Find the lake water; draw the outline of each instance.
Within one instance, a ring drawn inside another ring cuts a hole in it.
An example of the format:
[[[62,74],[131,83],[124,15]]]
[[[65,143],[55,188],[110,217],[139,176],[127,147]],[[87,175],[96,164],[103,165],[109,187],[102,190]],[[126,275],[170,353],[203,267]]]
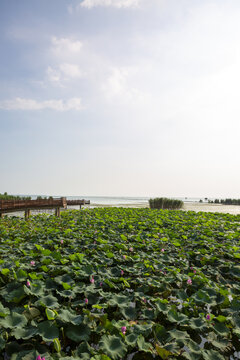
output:
[[[107,206],[128,206],[128,207],[132,205],[137,206],[144,206],[144,205],[148,206],[148,201],[151,197],[121,197],[113,196],[115,197],[105,196],[93,196],[82,195],[78,196],[65,196],[70,200],[76,200],[81,199],[90,200],[90,204],[100,206],[100,205]],[[202,198],[184,197],[186,198],[180,197],[174,197],[174,199],[182,200],[186,203],[199,202],[200,198],[204,202],[208,202]],[[31,195],[32,199],[36,199],[37,195]]]

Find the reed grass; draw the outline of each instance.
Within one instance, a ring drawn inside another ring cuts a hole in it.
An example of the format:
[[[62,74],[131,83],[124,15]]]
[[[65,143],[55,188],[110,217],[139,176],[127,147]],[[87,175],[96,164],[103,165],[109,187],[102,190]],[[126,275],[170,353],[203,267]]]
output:
[[[174,199],[164,198],[155,198],[149,200],[149,205],[151,209],[169,209],[173,210],[182,208],[183,206],[183,201]]]

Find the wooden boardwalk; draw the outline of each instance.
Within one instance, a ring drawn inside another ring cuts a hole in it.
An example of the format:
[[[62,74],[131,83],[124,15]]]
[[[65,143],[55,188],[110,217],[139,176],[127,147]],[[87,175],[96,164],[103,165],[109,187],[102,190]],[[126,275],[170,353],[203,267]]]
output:
[[[81,210],[82,205],[90,204],[90,200],[67,200],[65,196],[60,198],[41,199],[33,200],[0,200],[0,217],[2,217],[4,213],[23,211],[25,212],[25,218],[28,218],[30,216],[31,210],[50,209],[55,209],[55,215],[60,217],[60,209],[62,208],[66,209],[68,205],[73,206],[79,205]]]
[[[67,205],[70,206],[75,206],[79,205],[81,210],[81,206],[84,205],[90,205],[90,200],[86,200],[82,199],[83,200],[67,200]]]

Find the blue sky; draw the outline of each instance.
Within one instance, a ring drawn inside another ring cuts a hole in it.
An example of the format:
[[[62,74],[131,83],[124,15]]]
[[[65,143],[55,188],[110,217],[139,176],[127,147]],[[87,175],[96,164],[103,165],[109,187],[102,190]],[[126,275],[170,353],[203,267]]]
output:
[[[239,65],[240,61],[240,1],[142,0],[10,0],[2,0],[0,4],[0,157],[1,165],[0,192],[31,194],[74,195],[165,196],[199,196],[240,197],[239,185],[240,181],[239,155],[240,111],[239,93],[240,75]]]

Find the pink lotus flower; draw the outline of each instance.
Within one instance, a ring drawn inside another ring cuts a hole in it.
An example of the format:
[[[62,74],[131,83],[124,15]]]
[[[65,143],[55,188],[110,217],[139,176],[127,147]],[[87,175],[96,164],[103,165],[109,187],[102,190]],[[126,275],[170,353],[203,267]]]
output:
[[[41,356],[39,354],[36,358],[36,360],[41,360]]]
[[[162,248],[161,251],[162,252],[164,252],[166,250]]]
[[[62,238],[60,242],[62,245],[64,241],[63,240]]]
[[[124,275],[124,271],[122,269],[121,271],[121,275],[123,276]]]
[[[144,303],[148,302],[147,301],[146,298],[143,298]]]
[[[31,266],[34,266],[35,265],[35,261],[32,260],[30,263]]]
[[[130,247],[129,250],[131,252],[133,252],[133,247]]]
[[[196,273],[196,270],[193,270],[193,273]]]
[[[86,305],[87,303],[88,305],[88,299],[86,297],[84,301]]]
[[[187,280],[187,284],[191,285],[192,284],[192,280],[190,278]]]
[[[125,326],[124,326],[120,328],[122,329],[121,330],[124,336],[126,334],[126,330],[127,330]]]
[[[31,287],[29,286],[31,285],[29,280],[28,279],[26,283],[27,287]]]
[[[40,360],[45,360],[45,357],[44,357]]]
[[[123,255],[123,259],[125,260],[126,259],[126,255]]]
[[[90,281],[93,285],[94,283],[94,277],[92,275],[92,279],[91,277]]]
[[[206,316],[207,321],[208,320],[210,320],[210,315],[208,313]]]
[[[99,285],[100,285],[101,288],[103,285],[103,283],[101,281]]]

